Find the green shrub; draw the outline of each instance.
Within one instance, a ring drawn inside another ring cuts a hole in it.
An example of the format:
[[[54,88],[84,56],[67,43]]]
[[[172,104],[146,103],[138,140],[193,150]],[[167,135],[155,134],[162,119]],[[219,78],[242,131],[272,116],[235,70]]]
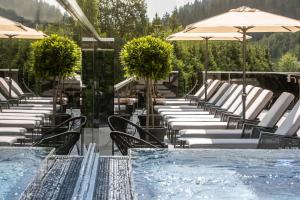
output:
[[[285,54],[279,59],[278,64],[278,71],[283,71],[287,72],[289,71],[296,72],[298,67],[296,66],[298,65],[297,61],[297,57],[293,54],[288,52],[288,53]]]
[[[126,71],[126,76],[136,76],[139,78],[148,78],[154,80],[158,80],[166,78],[168,76],[172,69],[173,49],[172,45],[158,38],[150,36],[144,36],[146,37],[137,38],[130,41],[124,46],[121,52],[120,56],[121,62],[124,67],[125,73]]]
[[[65,37],[54,34],[49,37],[37,41],[32,44],[33,52],[33,70],[36,75],[42,78],[62,78],[73,74],[75,71],[80,69],[81,65],[81,51],[79,47],[75,42]]]

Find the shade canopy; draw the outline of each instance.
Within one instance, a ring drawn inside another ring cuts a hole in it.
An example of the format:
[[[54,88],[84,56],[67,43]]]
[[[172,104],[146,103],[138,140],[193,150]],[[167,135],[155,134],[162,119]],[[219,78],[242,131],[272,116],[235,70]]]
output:
[[[19,23],[8,19],[0,16],[0,31],[11,31],[24,32],[26,31],[23,25]]]
[[[23,39],[41,39],[47,37],[47,35],[40,31],[35,31],[37,30],[33,29],[27,27],[23,27],[25,31],[1,31],[0,29],[0,38],[6,38]]]
[[[195,23],[188,26],[185,31],[188,32],[239,32],[242,28],[246,28],[248,33],[251,32],[296,32],[300,30],[300,21],[293,19],[262,11],[244,6],[236,9],[232,9],[228,12]]]
[[[187,33],[183,31],[171,35],[167,37],[167,40],[172,41],[199,41],[207,39],[211,40],[220,41],[235,41],[233,40],[242,41],[243,39],[243,35],[240,33]],[[250,39],[253,37],[249,36],[246,36],[246,39]]]

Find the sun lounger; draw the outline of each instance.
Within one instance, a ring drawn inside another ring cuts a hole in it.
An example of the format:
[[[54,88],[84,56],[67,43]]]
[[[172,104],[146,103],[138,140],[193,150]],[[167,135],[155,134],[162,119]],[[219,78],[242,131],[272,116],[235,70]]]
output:
[[[39,121],[31,120],[0,120],[0,127],[20,127],[32,130],[36,128],[40,125],[38,122]]]
[[[242,88],[242,86],[240,85],[225,102],[221,107],[222,108],[216,107],[216,109],[221,109],[219,110],[234,112],[237,107],[241,104],[241,100],[237,97],[241,96]],[[200,111],[187,110],[183,111],[164,111],[159,114],[166,118],[170,118],[167,116],[174,115],[206,115],[211,114],[210,112],[206,111]],[[249,85],[246,88],[246,92],[249,93],[253,88],[253,86]]]
[[[25,128],[17,127],[1,127],[0,130],[0,136],[24,136],[27,131]]]
[[[263,108],[260,104],[262,104],[266,105],[270,100],[273,94],[271,91],[267,90],[258,98],[260,94],[262,91],[262,89],[258,87],[254,87],[250,92],[247,97],[246,104],[246,109],[247,116],[246,114],[246,119],[251,120],[255,119],[260,112],[261,112]],[[219,122],[205,122],[201,121],[201,118],[198,122],[192,121],[194,122],[188,121],[189,122],[183,121],[179,121],[169,122],[168,124],[171,129],[176,131],[184,129],[201,129],[203,128],[201,127],[206,127],[202,129],[212,129],[212,128],[223,129],[228,127],[228,122],[226,121],[221,121],[224,119],[220,118],[219,117]],[[234,103],[231,107],[230,107],[226,113],[230,116],[238,117],[240,118],[242,114],[242,106],[240,98],[238,98],[236,102],[240,104],[238,105],[237,109]],[[255,101],[256,97],[257,99],[257,103],[251,107],[250,107]]]
[[[0,146],[11,146],[18,141],[19,138],[14,136],[0,136]]]
[[[51,110],[51,111],[53,110],[53,106],[50,104],[23,104],[17,103],[13,101],[10,101],[0,93],[0,102],[3,108],[4,105],[7,109],[8,108],[15,110],[17,109],[20,110]],[[60,105],[56,105],[58,111],[60,109]],[[16,105],[18,106],[15,106]]]
[[[184,98],[157,98],[156,101],[157,104],[164,104],[165,101],[187,101],[191,98],[195,98],[199,97],[203,95],[205,91],[205,88],[203,84],[197,91],[197,93],[196,91],[194,95],[190,94],[192,92],[190,91],[187,95],[186,94]],[[207,82],[207,86],[208,88],[213,81],[212,79],[208,79]]]
[[[199,100],[204,100],[205,98],[205,94],[201,94],[203,95],[193,97],[189,97],[189,100],[177,101],[179,100],[173,101],[175,100],[166,100],[162,102],[161,103],[165,105],[188,105],[192,103],[192,101],[193,99],[196,104]],[[214,93],[217,89],[221,83],[222,82],[218,80],[214,80],[211,84],[212,85],[208,86],[207,93],[207,97],[210,98]]]
[[[24,97],[32,99],[42,99],[51,100],[54,98],[52,97],[36,97],[32,94],[34,93],[24,93],[24,92],[15,80],[11,78],[11,80],[9,77],[5,77],[5,81],[9,84],[10,79],[11,81],[12,90],[20,97]]]
[[[251,123],[250,129],[251,128],[255,127],[264,128],[273,128],[282,116],[287,109],[294,98],[294,95],[290,93],[284,92],[279,96],[270,109],[260,122],[256,125],[252,125],[253,122],[246,122],[247,125],[247,123]],[[185,138],[241,138],[242,135],[244,131],[244,129],[184,129],[179,131],[179,139],[184,142]]]
[[[228,83],[223,83],[221,86],[214,95],[210,98],[208,102],[206,103],[203,102],[203,104],[216,105],[216,104],[221,97],[229,90],[230,86],[230,84]],[[198,105],[193,106],[193,105],[174,106],[165,106],[157,105],[159,106],[154,106],[154,108],[157,112],[166,111],[170,110],[170,111],[174,110],[187,109],[195,109],[199,107]],[[236,84],[233,85],[237,86]]]
[[[263,144],[261,143],[263,135],[265,134],[271,137],[274,136],[274,138],[282,138],[291,139],[296,133],[300,126],[300,101],[298,101],[296,105],[293,108],[284,121],[278,128],[274,133],[265,133],[261,132],[259,140],[258,138],[254,138],[246,139],[248,138],[240,139],[220,139],[198,138],[193,138],[185,140],[187,146],[191,148],[256,148]]]
[[[35,104],[35,103],[42,104],[52,104],[53,102],[53,100],[51,99],[25,99],[25,97],[17,95],[14,90],[11,90],[11,95],[10,95],[12,99],[20,100],[23,99],[23,101],[26,101],[26,103],[30,103]],[[5,96],[9,97],[9,86],[7,82],[6,82],[4,78],[0,77],[0,86],[1,90]]]

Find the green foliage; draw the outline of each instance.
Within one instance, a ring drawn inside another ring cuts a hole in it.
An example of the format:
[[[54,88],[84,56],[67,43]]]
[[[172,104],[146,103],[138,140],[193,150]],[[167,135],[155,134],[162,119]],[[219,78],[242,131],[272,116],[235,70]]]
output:
[[[164,78],[168,76],[172,69],[173,51],[173,46],[170,44],[158,38],[150,36],[144,36],[146,37],[137,38],[132,40],[125,45],[122,50],[120,56],[121,62],[124,66],[125,71],[127,76],[132,76],[134,75],[141,78],[149,78],[155,80],[159,80]]]
[[[56,77],[60,77],[60,78],[72,75],[75,71],[80,69],[81,63],[81,51],[77,44],[73,41],[65,37],[59,36],[54,34],[42,40],[37,41],[32,44],[33,52],[33,70],[36,75],[43,78]]]
[[[283,55],[278,62],[278,71],[282,71],[287,72],[287,71],[296,72],[298,68],[297,63],[297,58],[294,54],[290,53],[287,53]]]

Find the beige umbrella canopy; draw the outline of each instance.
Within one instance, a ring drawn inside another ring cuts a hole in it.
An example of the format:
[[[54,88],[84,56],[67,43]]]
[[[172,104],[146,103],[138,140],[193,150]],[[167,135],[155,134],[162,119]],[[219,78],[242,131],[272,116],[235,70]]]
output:
[[[205,53],[205,74],[204,78],[205,94],[205,101],[207,101],[207,81],[208,61],[208,40],[221,41],[242,41],[244,36],[240,33],[186,33],[182,31],[171,35],[167,37],[167,40],[172,41],[201,41],[205,40],[205,44],[206,48]],[[250,36],[246,36],[246,39],[251,39],[252,37]]]
[[[23,25],[17,22],[15,22],[13,21],[0,16],[0,30],[3,31],[16,31],[21,32],[26,31]]]
[[[0,38],[15,39],[41,39],[45,37],[47,36],[43,33],[43,32],[32,29],[21,24],[17,22],[15,22],[0,16]],[[11,66],[9,66],[9,75],[10,79],[9,88],[9,99],[11,96]]]
[[[243,119],[245,119],[245,109],[246,95],[245,91],[246,83],[245,77],[246,78],[245,68],[246,64],[246,33],[255,32],[296,32],[300,30],[300,21],[293,19],[258,10],[243,6],[239,8],[230,10],[230,11],[195,23],[188,26],[185,30],[185,32],[193,33],[202,32],[239,32],[243,34]]]
[[[1,28],[0,31],[0,38],[5,38],[10,39],[8,38],[21,39],[31,39],[33,40],[38,39],[42,39],[46,37],[47,37],[47,35],[40,31],[37,31],[34,29],[26,27],[23,27],[25,31],[1,31]]]
[[[182,31],[171,35],[167,37],[167,40],[172,41],[192,41],[205,40],[207,37],[209,40],[224,41],[242,41],[243,39],[243,35],[240,33],[232,32],[234,33],[191,33]],[[246,36],[246,39],[251,39],[251,36]]]

